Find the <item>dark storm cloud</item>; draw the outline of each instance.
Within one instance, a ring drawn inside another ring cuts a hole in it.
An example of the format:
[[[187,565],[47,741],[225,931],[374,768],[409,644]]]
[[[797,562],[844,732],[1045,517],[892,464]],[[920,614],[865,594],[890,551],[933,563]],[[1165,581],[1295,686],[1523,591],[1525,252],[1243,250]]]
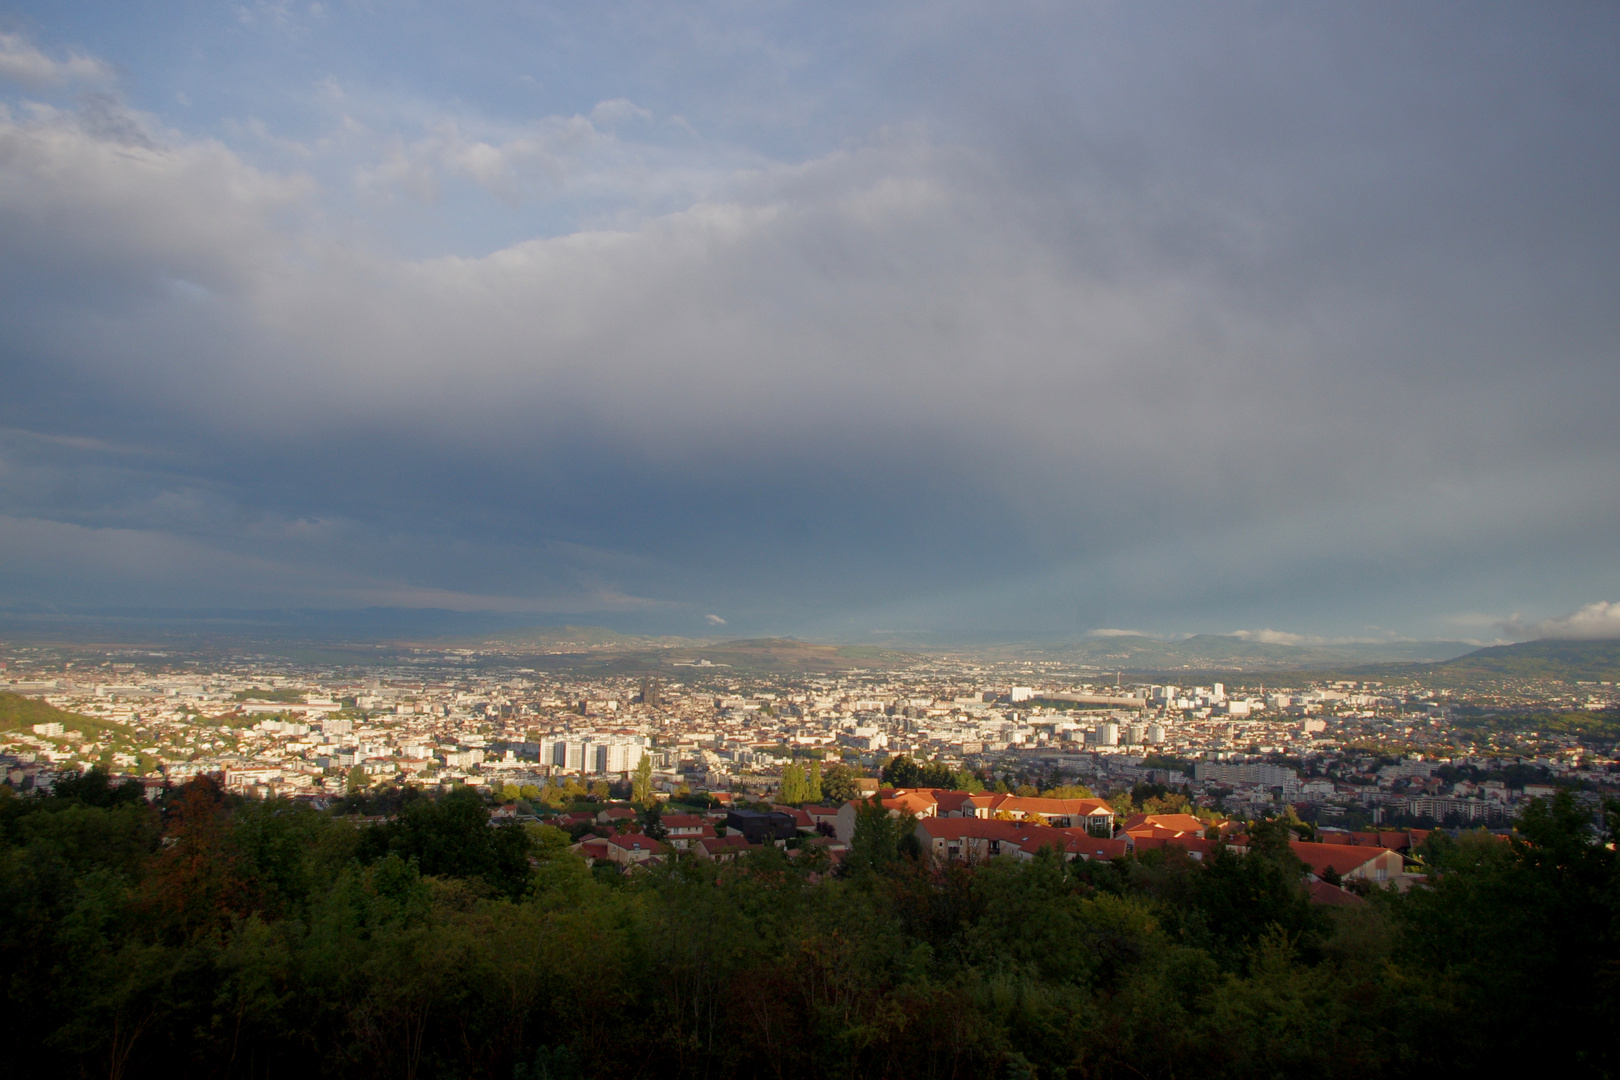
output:
[[[1605,11],[1254,8],[885,10],[851,20],[853,55],[769,35],[801,48],[775,101],[750,78],[738,116],[782,111],[833,142],[794,158],[739,143],[674,153],[634,141],[653,112],[629,100],[500,135],[442,123],[418,139],[361,138],[344,151],[361,199],[437,198],[465,181],[510,207],[572,185],[610,203],[635,186],[684,203],[502,243],[485,254],[404,258],[333,220],[343,195],[317,140],[302,167],[273,165],[113,103],[14,105],[0,121],[0,316],[8,394],[0,443],[0,593],[17,602],[369,606],[626,613],[696,629],[716,610],[734,627],[863,634],[870,624],[1025,635],[1114,625],[1477,634],[1516,609],[1551,616],[1620,591],[1613,537],[1620,522],[1615,205],[1617,16]],[[723,113],[707,85],[692,97]]]

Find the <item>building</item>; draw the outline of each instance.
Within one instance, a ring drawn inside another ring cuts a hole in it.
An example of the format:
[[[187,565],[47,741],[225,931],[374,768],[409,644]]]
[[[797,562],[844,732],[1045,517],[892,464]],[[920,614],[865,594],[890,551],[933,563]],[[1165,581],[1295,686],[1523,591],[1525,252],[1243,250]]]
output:
[[[798,827],[792,815],[777,811],[732,810],[726,815],[725,826],[727,835],[741,836],[750,844],[762,844],[790,839],[798,836]]]
[[[630,735],[588,735],[559,737],[542,740],[538,744],[540,761],[564,772],[576,772],[582,775],[627,773],[635,771],[650,750],[646,736]]]
[[[1331,870],[1342,880],[1357,879],[1380,883],[1396,879],[1402,872],[1405,863],[1399,854],[1386,848],[1377,848],[1369,846],[1316,843],[1293,841],[1289,846],[1305,864],[1314,877],[1320,879]]]
[[[1106,746],[1118,746],[1120,739],[1120,729],[1118,724],[1111,722],[1103,722],[1086,735],[1086,742],[1091,745]]]
[[[1199,761],[1194,766],[1194,776],[1197,781],[1232,785],[1251,784],[1266,788],[1287,787],[1298,783],[1299,779],[1295,770],[1287,767],[1263,764],[1231,764]]]
[[[1479,821],[1488,822],[1500,820],[1506,816],[1501,804],[1481,799],[1446,797],[1415,797],[1407,800],[1407,814],[1417,818],[1428,818],[1438,822],[1443,822],[1452,817],[1469,822]]]
[[[973,818],[951,818],[929,817],[916,821],[915,835],[921,848],[940,860],[974,862],[1002,856],[1033,858],[1042,848],[1050,848],[1066,859],[1109,859],[1125,855],[1127,846],[1121,841],[1090,836],[1080,829],[1059,829],[1032,823]]]
[[[989,819],[1008,814],[1015,818],[1037,818],[1051,827],[1083,829],[1098,835],[1112,836],[1115,816],[1111,806],[1103,799],[1053,799],[989,793],[970,796],[976,818]]]

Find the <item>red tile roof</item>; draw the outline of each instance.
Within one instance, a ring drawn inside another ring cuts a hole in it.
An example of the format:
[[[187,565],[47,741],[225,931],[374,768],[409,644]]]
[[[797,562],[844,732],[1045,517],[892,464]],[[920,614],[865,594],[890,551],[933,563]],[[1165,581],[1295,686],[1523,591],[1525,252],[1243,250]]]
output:
[[[1032,813],[1045,816],[1088,817],[1103,814],[1113,817],[1113,809],[1105,800],[1093,798],[1085,799],[1056,799],[987,793],[974,796],[973,801],[976,806],[992,814],[1004,810],[1014,813]]]
[[[686,814],[664,814],[660,820],[662,825],[668,830],[672,832],[679,830],[700,830],[709,826],[708,820],[702,816]]]
[[[1358,895],[1324,881],[1316,881],[1307,886],[1311,903],[1327,906],[1344,906],[1349,907],[1365,905],[1367,901]]]
[[[1145,827],[1179,833],[1203,834],[1206,825],[1192,814],[1136,814],[1128,818],[1123,826],[1126,832]]]
[[[1017,850],[1031,854],[1045,847],[1053,847],[1068,856],[1091,858],[1098,857],[1097,852],[1105,852],[1100,857],[1111,858],[1123,853],[1123,845],[1116,841],[1094,838],[1077,829],[1058,829],[1036,824],[973,818],[943,818],[931,817],[919,820],[918,827],[930,840],[959,841],[969,838],[996,841],[1014,846]]]
[[[1187,834],[1166,832],[1155,834],[1145,834],[1129,833],[1129,842],[1134,850],[1138,852],[1171,847],[1179,848],[1197,856],[1207,856],[1215,850],[1216,842]]]
[[[650,837],[639,833],[626,833],[612,836],[608,842],[626,850],[644,850],[656,853],[665,850],[665,845]]]
[[[1354,845],[1315,843],[1292,841],[1290,847],[1315,875],[1320,876],[1330,869],[1342,876],[1351,872],[1387,853],[1392,854],[1388,849]]]

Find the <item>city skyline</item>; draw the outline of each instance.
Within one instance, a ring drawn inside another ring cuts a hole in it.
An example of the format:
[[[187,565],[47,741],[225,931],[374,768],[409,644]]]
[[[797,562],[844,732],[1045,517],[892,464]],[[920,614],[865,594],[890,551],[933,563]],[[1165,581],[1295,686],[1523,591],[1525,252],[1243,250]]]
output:
[[[691,637],[1014,641],[1216,633],[1281,644],[1620,636],[1618,220],[1610,193],[1620,139],[1620,14],[1608,9],[1229,8],[596,5],[429,11],[405,5],[179,5],[159,11],[11,2],[0,14],[0,524],[0,621],[372,626],[378,632],[568,623]]]

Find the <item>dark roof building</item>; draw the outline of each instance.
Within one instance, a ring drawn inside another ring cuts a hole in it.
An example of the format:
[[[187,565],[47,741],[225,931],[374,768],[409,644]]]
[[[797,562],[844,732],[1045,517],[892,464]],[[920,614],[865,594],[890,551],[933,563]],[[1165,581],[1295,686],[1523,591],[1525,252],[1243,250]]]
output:
[[[725,825],[728,832],[734,832],[744,837],[752,844],[769,843],[778,840],[790,839],[798,835],[797,825],[792,815],[777,811],[731,810],[727,815]]]

